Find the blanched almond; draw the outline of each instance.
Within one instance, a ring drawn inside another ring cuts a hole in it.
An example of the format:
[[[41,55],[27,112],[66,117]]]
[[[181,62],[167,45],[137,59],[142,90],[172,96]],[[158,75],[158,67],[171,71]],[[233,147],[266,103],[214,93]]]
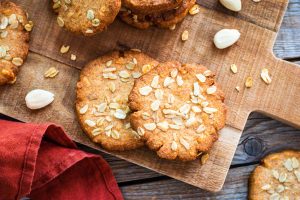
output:
[[[39,109],[44,107],[50,104],[54,99],[54,94],[48,91],[39,89],[38,89],[30,91],[26,96],[25,99],[27,107],[31,109]]]
[[[214,43],[216,47],[220,49],[224,49],[232,45],[237,42],[240,37],[240,32],[238,30],[234,29],[223,29],[221,30],[215,34],[214,39]]]
[[[241,0],[220,0],[220,3],[225,7],[230,10],[237,12],[241,10],[242,6]]]

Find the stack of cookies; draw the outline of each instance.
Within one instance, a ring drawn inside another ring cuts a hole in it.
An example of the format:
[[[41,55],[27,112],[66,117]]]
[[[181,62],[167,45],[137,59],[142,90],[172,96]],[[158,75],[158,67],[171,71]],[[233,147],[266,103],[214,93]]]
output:
[[[191,8],[195,5],[196,1],[197,0],[139,0],[122,0],[122,7],[120,13],[119,12],[120,19],[128,24],[140,29],[146,29],[153,25],[163,28],[169,28],[173,29],[177,23],[181,22],[186,16]]]
[[[124,52],[115,52],[101,57],[91,62],[82,70],[77,87],[76,111],[81,125],[83,129],[92,141],[98,143],[107,150],[126,150],[138,148],[145,144],[151,149],[157,152],[158,157],[172,160],[177,159],[185,161],[196,159],[201,153],[209,151],[218,137],[218,131],[225,126],[226,108],[224,104],[224,94],[216,82],[214,73],[203,66],[198,64],[182,64],[176,61],[161,63],[139,51],[131,51]]]

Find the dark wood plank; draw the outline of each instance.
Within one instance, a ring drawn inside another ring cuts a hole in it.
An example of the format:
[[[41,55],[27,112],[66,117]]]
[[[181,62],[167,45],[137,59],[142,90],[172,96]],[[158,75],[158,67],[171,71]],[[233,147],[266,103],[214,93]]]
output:
[[[283,21],[274,46],[274,52],[277,57],[285,59],[293,58],[298,57],[296,58],[300,58],[300,5],[300,1],[298,0],[290,0],[287,11],[285,14]]]
[[[230,170],[222,191],[215,193],[211,193],[189,185],[183,183],[179,181],[173,179],[169,179],[149,182],[147,183],[133,184],[121,186],[121,189],[125,198],[129,200],[139,200],[143,199],[148,200],[148,199],[157,200],[171,200],[178,200],[182,199],[186,200],[193,199],[214,199],[231,200],[235,199],[242,200],[247,199],[248,178],[251,172],[255,166],[251,164],[251,166],[235,168]]]

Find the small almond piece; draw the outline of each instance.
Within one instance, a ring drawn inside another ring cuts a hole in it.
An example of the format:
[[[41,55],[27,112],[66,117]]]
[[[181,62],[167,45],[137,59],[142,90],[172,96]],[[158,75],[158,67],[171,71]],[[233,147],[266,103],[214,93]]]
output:
[[[214,42],[215,46],[219,49],[224,49],[232,45],[237,42],[240,37],[240,32],[238,30],[234,29],[222,29],[215,34],[214,38]]]

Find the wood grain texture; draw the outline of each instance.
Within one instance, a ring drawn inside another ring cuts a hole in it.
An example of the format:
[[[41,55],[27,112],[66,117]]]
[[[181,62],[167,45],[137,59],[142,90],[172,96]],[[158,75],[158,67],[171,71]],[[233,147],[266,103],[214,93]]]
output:
[[[299,49],[300,39],[299,35],[300,31],[300,5],[299,0],[290,0],[289,2],[288,9],[285,16],[284,17],[281,28],[280,29],[274,47],[274,52],[277,57],[285,59],[291,59],[300,58],[300,47]]]
[[[147,200],[149,199],[162,200],[167,199],[178,200],[182,199],[186,200],[195,199],[209,199],[232,200],[238,200],[247,199],[248,176],[254,168],[254,164],[253,166],[241,167],[230,170],[229,174],[222,191],[215,193],[211,193],[189,185],[183,183],[173,179],[169,179],[158,181],[160,182],[155,181],[142,184],[136,185],[135,184],[121,187],[121,189],[125,199],[132,200],[138,200],[143,199]],[[177,191],[180,187],[180,192]]]
[[[237,129],[242,130],[250,113],[254,110],[258,110],[287,121],[298,126],[300,122],[297,108],[291,106],[300,104],[298,96],[293,101],[292,92],[300,89],[299,80],[293,77],[299,75],[299,70],[294,65],[286,63],[275,58],[272,53],[272,48],[287,1],[265,1],[257,5],[250,1],[245,4],[247,9],[239,16],[226,12],[212,1],[207,1],[200,13],[194,17],[189,17],[173,32],[166,30],[152,29],[145,31],[136,30],[118,21],[111,26],[108,31],[91,38],[85,38],[68,33],[58,27],[55,22],[55,18],[48,3],[31,0],[18,2],[24,6],[35,21],[36,26],[32,34],[31,49],[31,55],[22,70],[16,85],[3,87],[0,91],[0,112],[14,117],[23,121],[34,121],[38,122],[51,121],[62,124],[74,140],[94,148],[101,149],[96,145],[91,143],[80,130],[74,114],[75,85],[81,68],[87,61],[113,49],[138,48],[162,61],[174,59],[184,62],[197,62],[205,65],[218,73],[218,81],[223,87],[227,97],[226,103],[229,108],[228,127],[222,131],[221,136],[211,152],[211,157],[205,167],[201,167],[197,161],[189,163],[172,162],[158,159],[153,152],[144,149],[122,153],[110,152],[117,156],[196,186],[215,191],[220,189],[223,183],[241,134]],[[41,88],[53,91],[56,95],[56,100],[51,106],[39,111],[31,112],[24,105],[24,95],[33,88]],[[232,47],[222,51],[215,48],[211,42],[215,32],[225,27],[240,29],[242,36],[238,43]],[[260,80],[259,74],[263,65],[269,67],[274,79],[272,84],[268,86]],[[44,80],[43,73],[51,66],[56,66],[61,72],[55,80]],[[59,55],[59,49],[62,44],[71,45],[71,52],[78,56],[78,62],[70,61],[70,54]],[[255,83],[252,89],[245,89],[243,86],[246,76],[254,76]],[[191,35],[188,41],[184,43],[180,40],[181,33],[187,29]],[[237,64],[240,70],[236,76],[230,73],[229,66],[233,63]],[[234,89],[238,84],[242,89],[239,94]],[[282,95],[274,103],[275,95]],[[256,19],[254,12],[260,12]],[[286,105],[286,109],[282,110],[282,105]]]

